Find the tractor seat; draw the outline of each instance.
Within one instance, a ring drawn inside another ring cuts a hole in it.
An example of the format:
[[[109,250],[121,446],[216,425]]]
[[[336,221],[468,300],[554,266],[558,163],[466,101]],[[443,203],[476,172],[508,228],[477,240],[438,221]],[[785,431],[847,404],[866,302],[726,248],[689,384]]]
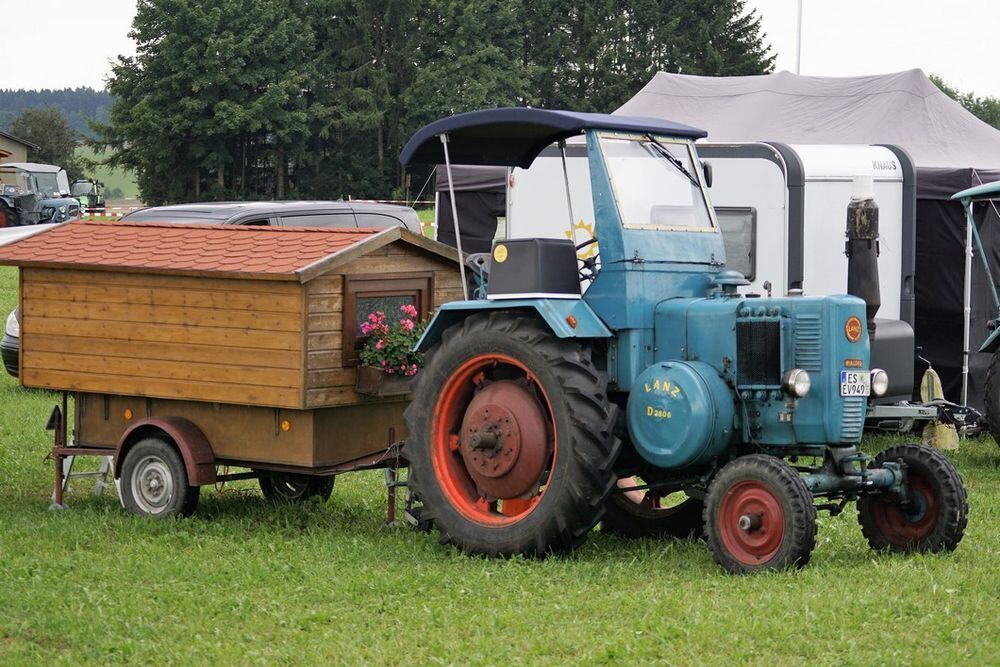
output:
[[[492,300],[503,299],[545,298],[564,299],[579,299],[581,295],[577,256],[574,242],[568,239],[526,238],[494,241],[488,268],[489,272],[487,298]]]

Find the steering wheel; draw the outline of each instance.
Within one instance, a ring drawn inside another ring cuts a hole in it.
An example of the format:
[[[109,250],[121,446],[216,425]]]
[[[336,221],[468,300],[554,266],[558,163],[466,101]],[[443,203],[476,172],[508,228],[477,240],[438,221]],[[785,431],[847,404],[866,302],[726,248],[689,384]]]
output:
[[[599,252],[590,257],[582,260],[578,257],[578,261],[582,264],[579,269],[579,272],[581,280],[594,281],[598,272],[597,267],[597,263],[600,257]],[[577,254],[582,250],[598,242],[597,237],[593,237],[575,246],[575,250]]]

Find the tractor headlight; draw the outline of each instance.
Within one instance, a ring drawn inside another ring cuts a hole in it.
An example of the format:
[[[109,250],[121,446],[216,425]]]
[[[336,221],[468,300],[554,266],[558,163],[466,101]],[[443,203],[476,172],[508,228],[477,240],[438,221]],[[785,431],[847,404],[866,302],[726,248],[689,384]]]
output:
[[[883,369],[872,369],[871,374],[871,394],[877,397],[880,397],[886,394],[889,386],[889,380],[888,375]]]
[[[811,379],[807,371],[800,369],[792,369],[785,373],[783,380],[783,384],[787,392],[792,396],[800,399],[809,393],[811,386]]]
[[[19,338],[19,322],[16,309],[8,315],[4,331],[6,335],[13,338]]]
[[[65,205],[60,205],[58,209],[60,213],[66,213],[67,208],[66,207]]]

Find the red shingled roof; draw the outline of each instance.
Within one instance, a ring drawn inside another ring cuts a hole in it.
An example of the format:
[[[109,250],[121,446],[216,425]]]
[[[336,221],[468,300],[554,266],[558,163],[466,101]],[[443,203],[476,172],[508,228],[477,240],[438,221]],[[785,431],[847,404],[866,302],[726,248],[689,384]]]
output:
[[[0,264],[116,269],[139,269],[158,272],[216,272],[260,277],[285,275],[292,276],[301,269],[385,231],[376,229],[284,228],[248,226],[216,226],[144,223],[104,223],[79,221],[54,227],[49,231],[0,247]]]

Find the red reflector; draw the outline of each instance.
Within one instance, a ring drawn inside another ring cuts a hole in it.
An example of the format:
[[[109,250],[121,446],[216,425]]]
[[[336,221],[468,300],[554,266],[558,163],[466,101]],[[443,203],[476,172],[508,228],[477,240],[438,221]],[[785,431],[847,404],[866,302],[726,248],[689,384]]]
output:
[[[577,327],[578,321],[573,315],[568,315],[566,318],[566,322],[570,327],[575,329]]]

